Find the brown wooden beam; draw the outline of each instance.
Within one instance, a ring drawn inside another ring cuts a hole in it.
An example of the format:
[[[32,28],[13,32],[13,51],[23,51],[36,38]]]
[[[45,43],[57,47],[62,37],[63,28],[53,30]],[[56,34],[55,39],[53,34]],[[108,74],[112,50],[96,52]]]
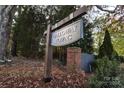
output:
[[[52,26],[52,30],[53,30],[59,27],[72,20],[74,20],[74,19],[79,17],[85,14],[86,14],[87,10],[87,9],[86,5],[85,7],[80,8],[74,12],[72,13],[68,16],[64,18],[64,19]]]
[[[52,47],[50,43],[51,39],[51,24],[49,24],[47,28],[47,32],[46,41],[47,39],[46,43],[46,47],[45,60],[44,73],[44,80],[45,82],[49,82],[52,78],[52,72],[51,74],[52,68]]]
[[[85,6],[81,8],[80,8],[74,12],[72,12],[69,16],[65,17],[65,18],[54,25],[52,26],[51,31],[53,31],[58,28],[73,20],[79,17],[81,17],[81,16],[86,14],[87,12],[87,7]],[[47,34],[47,31],[45,31],[44,34]]]

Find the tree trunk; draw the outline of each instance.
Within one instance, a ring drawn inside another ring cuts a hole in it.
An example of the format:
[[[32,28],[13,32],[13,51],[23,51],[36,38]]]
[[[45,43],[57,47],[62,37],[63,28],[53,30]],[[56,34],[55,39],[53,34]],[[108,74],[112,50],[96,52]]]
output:
[[[14,38],[13,40],[12,48],[11,53],[11,54],[13,57],[17,56],[17,42]]]
[[[15,12],[16,8],[16,6],[9,6],[3,5],[5,6],[0,6],[0,61],[2,61],[3,62],[6,56],[6,51],[8,42],[11,29],[12,21],[13,18],[12,18]]]

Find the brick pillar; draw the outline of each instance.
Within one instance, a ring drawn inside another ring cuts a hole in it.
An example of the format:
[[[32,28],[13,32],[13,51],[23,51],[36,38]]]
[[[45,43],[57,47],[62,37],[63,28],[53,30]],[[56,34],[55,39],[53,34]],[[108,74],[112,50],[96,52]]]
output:
[[[80,72],[80,68],[81,56],[81,48],[77,47],[71,47],[67,48],[67,69],[69,72],[72,71],[78,71],[79,70]]]

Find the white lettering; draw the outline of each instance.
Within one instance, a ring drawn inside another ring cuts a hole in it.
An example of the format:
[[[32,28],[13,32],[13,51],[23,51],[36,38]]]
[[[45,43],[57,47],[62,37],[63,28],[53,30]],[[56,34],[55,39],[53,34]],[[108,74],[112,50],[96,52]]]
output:
[[[79,20],[75,22],[70,24],[71,25],[68,25],[58,30],[56,30],[56,31],[52,33],[52,38],[51,45],[56,46],[61,46],[69,44],[74,42],[80,39],[80,35],[82,30],[81,29],[81,24],[82,20]]]

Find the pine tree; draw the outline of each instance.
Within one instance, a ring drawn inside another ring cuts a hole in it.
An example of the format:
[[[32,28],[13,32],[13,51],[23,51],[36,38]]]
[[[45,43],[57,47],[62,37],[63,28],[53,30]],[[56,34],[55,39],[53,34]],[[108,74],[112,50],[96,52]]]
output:
[[[14,23],[13,29],[14,33],[13,40],[17,40],[16,41],[14,44],[16,43],[16,49],[14,50],[18,50],[16,52],[20,55],[27,57],[32,57],[30,56],[37,57],[39,54],[39,43],[40,39],[42,36],[46,28],[46,23],[45,16],[42,12],[42,9],[40,7],[36,6],[25,6],[23,9],[22,13],[18,17],[16,20],[15,25]]]
[[[108,30],[106,30],[105,33],[103,44],[101,45],[99,49],[99,53],[98,57],[100,57],[101,58],[106,56],[107,57],[110,59],[114,58],[113,57],[113,56],[117,56],[117,54],[115,50],[113,49],[113,45],[112,44],[110,35]],[[114,53],[115,53],[115,54],[114,55]]]

